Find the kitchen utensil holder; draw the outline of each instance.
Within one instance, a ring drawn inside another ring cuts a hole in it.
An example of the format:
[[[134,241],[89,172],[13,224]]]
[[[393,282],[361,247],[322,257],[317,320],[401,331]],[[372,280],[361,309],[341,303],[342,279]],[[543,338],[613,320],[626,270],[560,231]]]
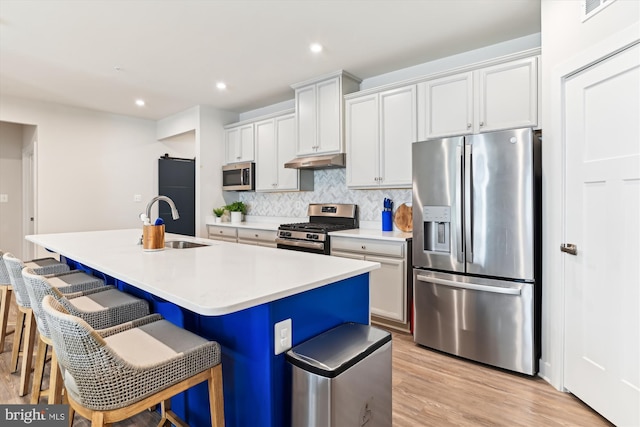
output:
[[[392,211],[391,213],[391,211],[385,210],[386,211],[382,211],[382,231],[393,231]]]
[[[160,225],[143,225],[143,251],[157,251],[164,250],[165,240],[164,238],[165,234],[165,225],[164,224]]]

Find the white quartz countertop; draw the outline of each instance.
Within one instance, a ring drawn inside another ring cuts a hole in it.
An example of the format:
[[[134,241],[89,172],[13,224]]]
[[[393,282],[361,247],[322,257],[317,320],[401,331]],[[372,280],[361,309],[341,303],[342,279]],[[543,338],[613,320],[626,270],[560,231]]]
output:
[[[142,233],[141,229],[118,230],[31,235],[25,237],[30,241],[180,306],[202,315],[215,316],[231,313],[313,289],[380,268],[378,263],[264,247],[224,242],[166,233],[165,240],[184,240],[206,243],[211,246],[185,249],[167,249],[148,253],[138,243]]]
[[[389,240],[396,241],[404,241],[412,239],[412,232],[405,232],[395,229],[392,231],[381,231],[381,224],[373,222],[367,226],[376,226],[377,228],[368,227],[334,232],[330,232],[329,235],[334,236],[340,236],[367,239]],[[245,221],[238,223],[225,222],[215,223],[213,217],[207,217],[206,225],[212,225],[225,227],[277,231],[279,226],[286,223],[306,222],[309,218],[285,218],[263,217],[250,217],[251,221]]]

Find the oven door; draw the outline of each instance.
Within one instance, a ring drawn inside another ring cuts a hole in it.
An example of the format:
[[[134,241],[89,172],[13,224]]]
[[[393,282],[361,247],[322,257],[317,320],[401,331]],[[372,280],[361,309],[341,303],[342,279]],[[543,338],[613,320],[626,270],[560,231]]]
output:
[[[276,240],[277,248],[298,251],[320,254],[324,254],[328,255],[328,251],[326,249],[328,246],[323,242],[319,242],[291,239],[281,238],[277,237]]]

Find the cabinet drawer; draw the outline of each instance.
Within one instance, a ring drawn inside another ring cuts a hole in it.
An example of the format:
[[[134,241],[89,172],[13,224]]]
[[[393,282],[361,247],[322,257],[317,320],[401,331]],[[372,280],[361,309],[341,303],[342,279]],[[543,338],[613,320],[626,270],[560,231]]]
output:
[[[237,233],[238,239],[262,241],[276,242],[275,241],[278,232],[274,230],[264,230],[252,229],[238,228]]]
[[[350,238],[331,236],[331,246],[332,250],[355,252],[363,254],[376,254],[397,257],[404,257],[405,253],[405,244],[401,242],[390,242],[379,240],[374,240],[354,238]]]
[[[228,238],[237,239],[237,229],[232,227],[217,226],[213,225],[208,225],[208,234],[210,239],[215,239]]]

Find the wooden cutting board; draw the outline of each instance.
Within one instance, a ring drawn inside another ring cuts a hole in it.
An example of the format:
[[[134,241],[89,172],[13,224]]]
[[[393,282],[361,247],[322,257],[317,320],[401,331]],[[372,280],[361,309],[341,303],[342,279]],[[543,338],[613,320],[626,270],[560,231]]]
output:
[[[397,228],[402,231],[407,232],[412,232],[413,227],[412,218],[412,208],[403,202],[396,210],[394,218],[394,222]]]

